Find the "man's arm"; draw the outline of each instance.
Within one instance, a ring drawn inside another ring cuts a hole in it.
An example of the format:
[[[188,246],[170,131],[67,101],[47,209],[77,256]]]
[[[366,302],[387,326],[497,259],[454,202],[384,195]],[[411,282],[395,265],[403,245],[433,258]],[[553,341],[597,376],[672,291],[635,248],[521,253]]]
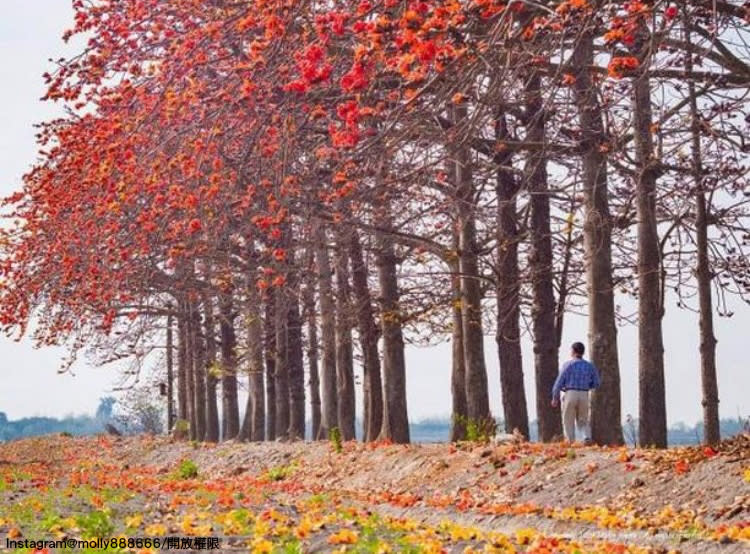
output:
[[[553,403],[559,401],[559,396],[563,385],[566,381],[569,364],[567,363],[563,365],[554,384],[552,392],[552,399]]]

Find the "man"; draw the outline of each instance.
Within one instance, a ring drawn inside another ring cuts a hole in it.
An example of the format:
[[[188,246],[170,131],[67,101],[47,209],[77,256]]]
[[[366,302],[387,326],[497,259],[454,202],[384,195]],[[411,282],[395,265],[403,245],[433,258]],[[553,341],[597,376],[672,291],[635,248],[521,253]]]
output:
[[[589,417],[589,391],[598,388],[600,384],[599,372],[595,366],[588,361],[583,359],[585,348],[581,342],[574,342],[571,347],[571,360],[565,362],[553,386],[551,403],[553,407],[559,406],[560,391],[564,392],[562,403],[562,415],[565,438],[569,442],[574,442],[576,425],[584,436],[584,444],[591,444]]]

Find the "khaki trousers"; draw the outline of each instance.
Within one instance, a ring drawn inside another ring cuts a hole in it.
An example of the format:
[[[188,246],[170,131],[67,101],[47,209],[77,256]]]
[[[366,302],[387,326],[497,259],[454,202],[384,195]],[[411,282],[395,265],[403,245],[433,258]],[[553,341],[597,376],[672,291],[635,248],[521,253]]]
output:
[[[575,442],[576,425],[583,434],[583,440],[590,439],[589,412],[589,391],[568,390],[563,393],[562,404],[562,415],[565,438],[570,442]]]

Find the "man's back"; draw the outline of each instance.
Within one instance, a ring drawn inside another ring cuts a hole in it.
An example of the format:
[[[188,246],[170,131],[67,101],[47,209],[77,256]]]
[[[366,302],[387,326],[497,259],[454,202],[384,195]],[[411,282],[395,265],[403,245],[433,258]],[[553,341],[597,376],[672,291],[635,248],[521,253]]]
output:
[[[562,371],[563,380],[561,388],[565,389],[580,390],[588,390],[596,388],[600,385],[598,371],[594,365],[585,359],[579,358],[568,360],[563,366]]]
[[[556,408],[560,403],[561,392],[565,391],[562,406],[563,425],[566,439],[572,443],[575,439],[575,429],[577,425],[582,429],[584,436],[584,443],[589,443],[591,438],[589,420],[589,391],[599,387],[600,381],[598,370],[594,365],[582,357],[585,349],[583,343],[577,342],[571,346],[571,359],[564,363],[553,387],[551,405]]]

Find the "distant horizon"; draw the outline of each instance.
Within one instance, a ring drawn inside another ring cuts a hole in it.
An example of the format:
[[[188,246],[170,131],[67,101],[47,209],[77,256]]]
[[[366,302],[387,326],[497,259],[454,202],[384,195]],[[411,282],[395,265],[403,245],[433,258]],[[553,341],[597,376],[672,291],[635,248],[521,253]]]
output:
[[[144,430],[138,431],[138,423],[122,418],[122,414],[111,413],[105,417],[100,417],[98,409],[96,414],[69,415],[63,418],[44,416],[25,417],[17,420],[0,418],[0,443],[42,436],[69,434],[73,436],[89,436],[109,433],[106,425],[111,424],[125,435],[142,434]],[[448,443],[450,439],[451,422],[449,417],[417,422],[411,421],[409,425],[411,444],[421,444]],[[701,445],[702,421],[690,426],[682,422],[668,426],[667,434],[669,447]],[[746,431],[748,422],[739,417],[720,420],[721,439],[728,439]],[[635,419],[631,425],[623,427],[625,445],[634,446],[637,429]],[[538,431],[535,421],[531,421],[529,442],[539,442]],[[308,420],[306,424],[305,442],[312,442],[312,423]],[[358,419],[355,425],[357,439],[362,440],[362,422]],[[163,436],[167,434],[163,429],[156,434]],[[498,429],[498,433],[502,433],[502,429]]]
[[[6,411],[0,408],[0,414],[4,414],[9,422],[17,422],[25,419],[42,418],[58,420],[70,419],[86,417],[95,417],[97,411],[76,413],[72,412],[61,415],[54,415],[37,413],[29,415],[24,415],[20,417],[10,417]],[[449,413],[441,415],[427,416],[417,419],[409,419],[409,425],[450,425],[452,420],[452,415]],[[681,420],[669,423],[668,426],[670,429],[685,426],[689,428],[703,426],[702,418],[693,422]],[[739,414],[735,416],[720,417],[720,421],[725,422],[736,421],[741,424],[750,421],[750,413],[747,417]],[[535,427],[539,421],[535,418],[529,420],[530,429]],[[355,420],[357,426],[361,425],[362,419],[359,413]],[[502,417],[497,415],[493,415],[496,421],[502,421]],[[305,425],[311,425],[311,420],[307,417]],[[621,423],[624,427],[628,422],[625,418]],[[244,415],[244,410],[240,409],[240,415],[241,419]],[[637,422],[639,418],[633,417],[632,422]]]
[[[49,69],[48,59],[74,52],[80,43],[64,44],[60,37],[74,22],[70,3],[57,0],[5,0],[0,25],[0,47],[5,54],[0,74],[4,82],[13,84],[0,89],[0,196],[6,196],[20,189],[22,176],[37,158],[33,124],[60,115],[60,104],[39,102],[45,91],[41,74]],[[3,385],[0,389],[0,410],[15,418],[36,414],[58,417],[64,414],[95,410],[99,397],[111,394],[120,376],[114,368],[91,367],[83,355],[74,368],[77,377],[56,374],[66,353],[62,348],[35,349],[29,337],[17,342],[9,338],[0,338],[0,357],[3,361]],[[674,307],[678,298],[670,292],[666,299],[668,308],[663,324],[665,356],[667,423],[701,420],[701,393],[698,324],[696,313]],[[750,415],[750,375],[746,355],[747,331],[750,327],[750,307],[737,298],[730,298],[728,308],[736,314],[731,318],[715,318],[720,412],[722,418]],[[436,417],[451,410],[451,345],[445,342],[445,337],[435,337],[435,345],[429,347],[407,346],[407,401],[411,422]],[[622,416],[638,414],[637,329],[634,325],[618,327],[618,344],[621,382]],[[500,415],[502,410],[497,350],[494,337],[486,336],[485,345],[491,412]],[[525,388],[529,419],[535,419],[536,401],[532,344],[527,333],[522,339]],[[578,340],[588,343],[586,317],[566,313],[560,361],[564,361],[568,344]],[[624,317],[636,313],[633,300],[618,293],[616,300]]]

